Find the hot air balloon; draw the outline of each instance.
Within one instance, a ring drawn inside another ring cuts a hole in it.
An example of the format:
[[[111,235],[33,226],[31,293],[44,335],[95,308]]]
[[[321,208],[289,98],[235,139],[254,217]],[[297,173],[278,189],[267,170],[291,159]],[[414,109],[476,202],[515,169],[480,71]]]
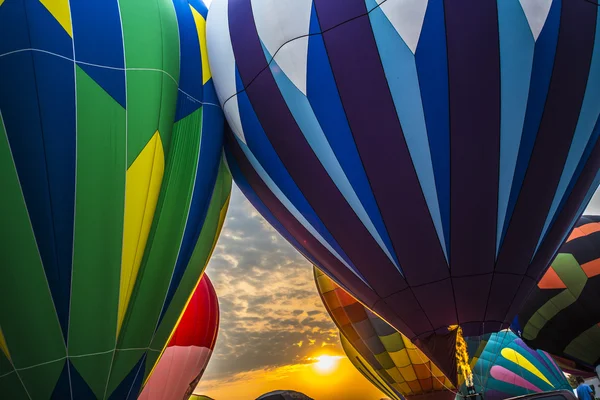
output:
[[[217,102],[205,49],[205,7],[199,0],[119,1],[40,1],[0,0],[0,243],[0,397],[4,399],[136,399],[142,383],[156,362],[203,271],[220,230],[228,202],[231,184],[229,172],[221,158],[223,118]]]
[[[436,359],[436,365],[453,376],[452,338],[444,336],[451,325],[460,325],[467,337],[506,329],[576,222],[600,182],[600,154],[598,118],[600,111],[600,29],[596,29],[599,9],[595,1],[465,0],[214,0],[207,22],[208,53],[218,96],[231,129],[226,135],[228,164],[239,187],[266,219],[304,255],[361,301]]]
[[[382,377],[360,354],[345,337],[340,331],[340,341],[345,354],[359,372],[371,383],[392,400],[403,400],[403,397],[392,387],[390,383],[386,382]]]
[[[219,323],[219,308],[217,296],[208,276],[204,274],[184,311],[178,324],[163,353],[141,393],[139,400],[187,400],[195,389],[203,374],[211,356],[216,341]]]
[[[510,330],[504,330],[493,334],[488,338],[484,349],[473,368],[475,389],[479,393],[484,393],[485,400],[498,400],[533,393],[555,390],[572,390],[565,376],[549,354],[542,351],[535,351],[530,348]]]
[[[581,370],[590,375],[595,375],[594,368],[600,365],[600,216],[583,216],[577,223],[575,228],[542,278],[530,295],[517,317],[513,329],[521,334],[522,338],[529,346],[546,351],[559,358],[573,361],[570,372]],[[567,361],[565,366],[569,369]]]
[[[452,400],[455,396],[455,390],[452,383],[428,357],[424,354],[407,338],[366,308],[326,275],[318,269],[314,267],[314,276],[319,294],[330,316],[339,329],[343,346],[352,363],[356,365],[363,358],[368,366],[358,370],[364,375],[367,370],[374,370],[378,376],[377,381],[383,381],[385,387],[398,399],[405,397],[411,400],[421,399]],[[354,356],[354,352],[360,355],[359,360]],[[380,388],[384,392],[388,392]]]

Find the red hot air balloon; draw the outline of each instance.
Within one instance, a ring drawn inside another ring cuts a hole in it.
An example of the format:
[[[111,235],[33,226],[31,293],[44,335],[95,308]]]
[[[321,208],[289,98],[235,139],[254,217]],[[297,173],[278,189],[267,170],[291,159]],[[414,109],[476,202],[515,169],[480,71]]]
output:
[[[452,338],[443,336],[451,325],[460,325],[466,337],[506,329],[571,229],[600,182],[600,30],[597,25],[600,8],[594,1],[576,0],[411,0],[214,0],[206,23],[209,59],[217,93],[231,129],[227,136],[227,159],[237,185],[272,225],[314,264],[425,351],[448,376],[452,376]]]
[[[176,400],[187,399],[192,393],[204,372],[212,353],[216,341],[219,324],[219,309],[217,296],[213,286],[206,273],[199,283],[186,308],[166,348],[143,390],[138,400]]]

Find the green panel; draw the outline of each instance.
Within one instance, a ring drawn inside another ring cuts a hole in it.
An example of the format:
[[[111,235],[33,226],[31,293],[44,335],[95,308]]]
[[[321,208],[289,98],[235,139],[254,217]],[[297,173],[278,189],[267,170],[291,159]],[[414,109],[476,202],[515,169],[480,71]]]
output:
[[[161,112],[158,128],[162,138],[165,151],[165,155],[169,152],[171,137],[177,102],[180,65],[179,64],[180,59],[179,30],[177,19],[173,5],[172,0],[161,0],[157,2],[160,8],[161,28],[163,46],[162,68],[166,73],[162,75],[163,82],[161,104]],[[202,79],[200,70],[198,79]]]
[[[148,1],[144,3],[119,0],[123,32],[127,73],[127,98],[128,130],[127,165],[130,166],[149,140],[159,128],[168,140],[173,119],[176,103],[179,62],[179,43],[173,6],[169,0]],[[162,144],[168,152],[169,140]],[[165,71],[172,77],[166,76]]]
[[[13,362],[17,368],[28,367],[65,357],[66,351],[62,333],[47,282],[14,164],[3,122],[0,115],[0,182],[2,182],[2,193],[0,197],[0,241],[2,248],[0,255],[0,305],[0,323]]]
[[[1,349],[0,352],[0,376],[6,375],[7,374],[12,371],[14,371],[14,369],[11,363],[4,354],[4,353]]]
[[[378,354],[374,354],[374,356],[384,369],[388,369],[396,367],[395,366],[395,365],[388,353],[384,352],[385,353]]]
[[[525,339],[531,340],[537,337],[540,331],[549,320],[575,302],[580,295],[587,281],[587,277],[572,254],[564,253],[559,253],[552,264],[553,268],[564,283],[567,288],[552,298],[538,309],[529,320],[523,330],[523,335]]]
[[[20,400],[30,400],[30,398],[16,373],[12,373],[5,376],[0,377],[0,392],[2,395],[1,399]]]
[[[145,350],[141,348],[140,350],[119,351],[115,355],[111,372],[110,379],[107,389],[106,398],[109,398],[112,393],[135,366],[144,354]],[[143,373],[145,371],[139,371],[139,373]]]
[[[598,345],[600,342],[600,325],[594,325],[582,333],[569,344],[565,349],[565,353],[571,356],[581,360],[591,365],[593,365],[600,357],[600,346]]]
[[[96,397],[100,399],[104,398],[107,383],[114,352],[112,352],[86,357],[80,357],[70,358],[70,360],[76,370],[85,380],[96,396]]]
[[[168,338],[185,304],[207,264],[211,255],[214,241],[220,232],[219,219],[222,210],[225,206],[231,190],[231,175],[222,161],[219,169],[219,173],[205,222],[188,266],[171,302],[161,322],[150,346],[153,349],[162,349],[166,344]],[[152,368],[159,354],[148,354],[146,377]]]
[[[389,352],[395,352],[400,350],[404,348],[404,343],[400,334],[399,333],[395,333],[390,335],[379,337],[386,350]]]
[[[118,349],[146,348],[151,342],[174,268],[187,219],[197,165],[199,148],[201,119],[201,108],[174,126],[171,152],[168,156],[160,195],[152,227],[130,304],[125,317],[118,344]],[[137,360],[122,357],[120,352],[115,359],[112,371],[109,394],[115,389],[118,382],[125,377]],[[196,121],[191,125],[190,120]]]
[[[64,367],[65,363],[65,359],[45,364],[29,369],[19,371],[19,375],[27,390],[32,400],[43,399],[50,399],[53,391]]]
[[[77,67],[77,170],[75,230],[69,340],[69,356],[76,356],[106,352],[115,349],[124,213],[126,166],[126,145],[125,110],[117,103],[82,70]],[[100,362],[94,371],[81,371],[85,381],[92,381],[107,373]]]

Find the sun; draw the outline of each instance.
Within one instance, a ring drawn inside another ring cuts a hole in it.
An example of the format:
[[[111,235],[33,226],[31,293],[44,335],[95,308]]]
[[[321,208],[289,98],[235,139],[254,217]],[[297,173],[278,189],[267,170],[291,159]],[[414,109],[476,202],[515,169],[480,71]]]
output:
[[[337,368],[339,361],[342,357],[340,356],[321,355],[312,359],[316,361],[313,365],[316,370],[322,373],[327,373],[331,372]]]

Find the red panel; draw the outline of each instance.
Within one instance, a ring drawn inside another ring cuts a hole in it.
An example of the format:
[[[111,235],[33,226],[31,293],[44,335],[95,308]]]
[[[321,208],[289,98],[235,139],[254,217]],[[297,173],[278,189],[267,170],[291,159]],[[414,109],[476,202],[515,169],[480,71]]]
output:
[[[216,341],[219,323],[219,308],[217,296],[213,286],[206,274],[204,274],[195,290],[171,339],[168,346],[193,346],[206,347],[213,350]]]

